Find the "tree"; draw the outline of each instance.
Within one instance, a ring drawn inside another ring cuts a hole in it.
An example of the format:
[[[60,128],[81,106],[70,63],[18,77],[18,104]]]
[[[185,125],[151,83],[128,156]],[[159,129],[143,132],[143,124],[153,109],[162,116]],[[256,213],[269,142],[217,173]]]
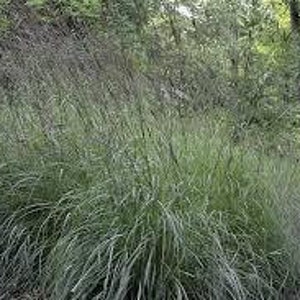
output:
[[[291,27],[294,32],[300,33],[300,17],[299,4],[298,0],[289,0],[288,5],[289,5],[290,15]]]

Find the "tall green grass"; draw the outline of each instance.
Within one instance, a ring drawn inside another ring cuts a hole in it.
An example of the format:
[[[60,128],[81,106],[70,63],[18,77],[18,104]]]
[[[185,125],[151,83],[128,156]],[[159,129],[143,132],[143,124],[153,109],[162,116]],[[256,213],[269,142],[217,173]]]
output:
[[[173,108],[152,104],[150,92],[141,85],[132,82],[128,99],[122,93],[119,100],[99,87],[94,91],[89,82],[63,80],[54,84],[49,74],[41,81],[47,83],[42,93],[34,90],[35,82],[21,88],[13,95],[14,105],[8,100],[1,105],[0,166],[0,299],[7,299],[158,299],[276,299],[287,290],[299,290],[299,185],[300,173],[298,165],[293,160],[267,156],[254,149],[232,144],[229,135],[227,117],[221,114],[204,114],[181,118]]]

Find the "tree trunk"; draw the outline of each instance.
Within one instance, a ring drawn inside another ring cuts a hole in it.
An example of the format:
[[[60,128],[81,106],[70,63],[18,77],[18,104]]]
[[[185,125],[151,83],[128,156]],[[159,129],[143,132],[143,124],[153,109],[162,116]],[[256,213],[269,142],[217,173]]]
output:
[[[299,5],[299,1],[297,0],[289,0],[289,1],[290,19],[292,31],[297,34],[299,34],[300,32],[300,18]]]
[[[300,50],[300,9],[299,0],[289,0],[288,2],[290,14],[290,19],[291,29],[292,41],[294,49],[294,61],[297,73],[295,77],[294,96],[299,102],[300,98],[300,60],[298,56],[298,54]]]

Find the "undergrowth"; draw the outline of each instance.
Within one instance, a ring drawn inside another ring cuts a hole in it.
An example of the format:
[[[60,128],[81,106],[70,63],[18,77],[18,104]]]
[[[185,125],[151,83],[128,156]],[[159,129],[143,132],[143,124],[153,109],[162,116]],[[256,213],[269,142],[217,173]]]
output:
[[[61,81],[53,82],[51,73],[41,77],[43,81],[26,83],[12,94],[6,94],[6,100],[1,104],[0,167],[0,299],[117,299],[278,299],[286,289],[299,290],[299,187],[300,172],[296,160],[268,154],[250,143],[246,135],[244,143],[234,143],[230,136],[230,114],[216,111],[183,116],[171,105],[154,104],[143,80],[131,85],[127,96],[119,91],[112,95],[91,81],[72,80],[61,74]]]

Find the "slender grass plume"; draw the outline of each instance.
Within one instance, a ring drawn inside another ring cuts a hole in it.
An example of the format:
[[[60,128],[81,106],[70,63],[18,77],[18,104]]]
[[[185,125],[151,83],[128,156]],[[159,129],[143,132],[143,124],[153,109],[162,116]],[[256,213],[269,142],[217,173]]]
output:
[[[93,300],[197,300],[300,299],[300,227],[299,110],[298,87],[294,84],[298,74],[296,5],[286,6],[288,14],[270,1],[244,1],[238,5],[230,1],[164,1],[112,1],[0,1],[1,64],[0,77],[0,300]]]

